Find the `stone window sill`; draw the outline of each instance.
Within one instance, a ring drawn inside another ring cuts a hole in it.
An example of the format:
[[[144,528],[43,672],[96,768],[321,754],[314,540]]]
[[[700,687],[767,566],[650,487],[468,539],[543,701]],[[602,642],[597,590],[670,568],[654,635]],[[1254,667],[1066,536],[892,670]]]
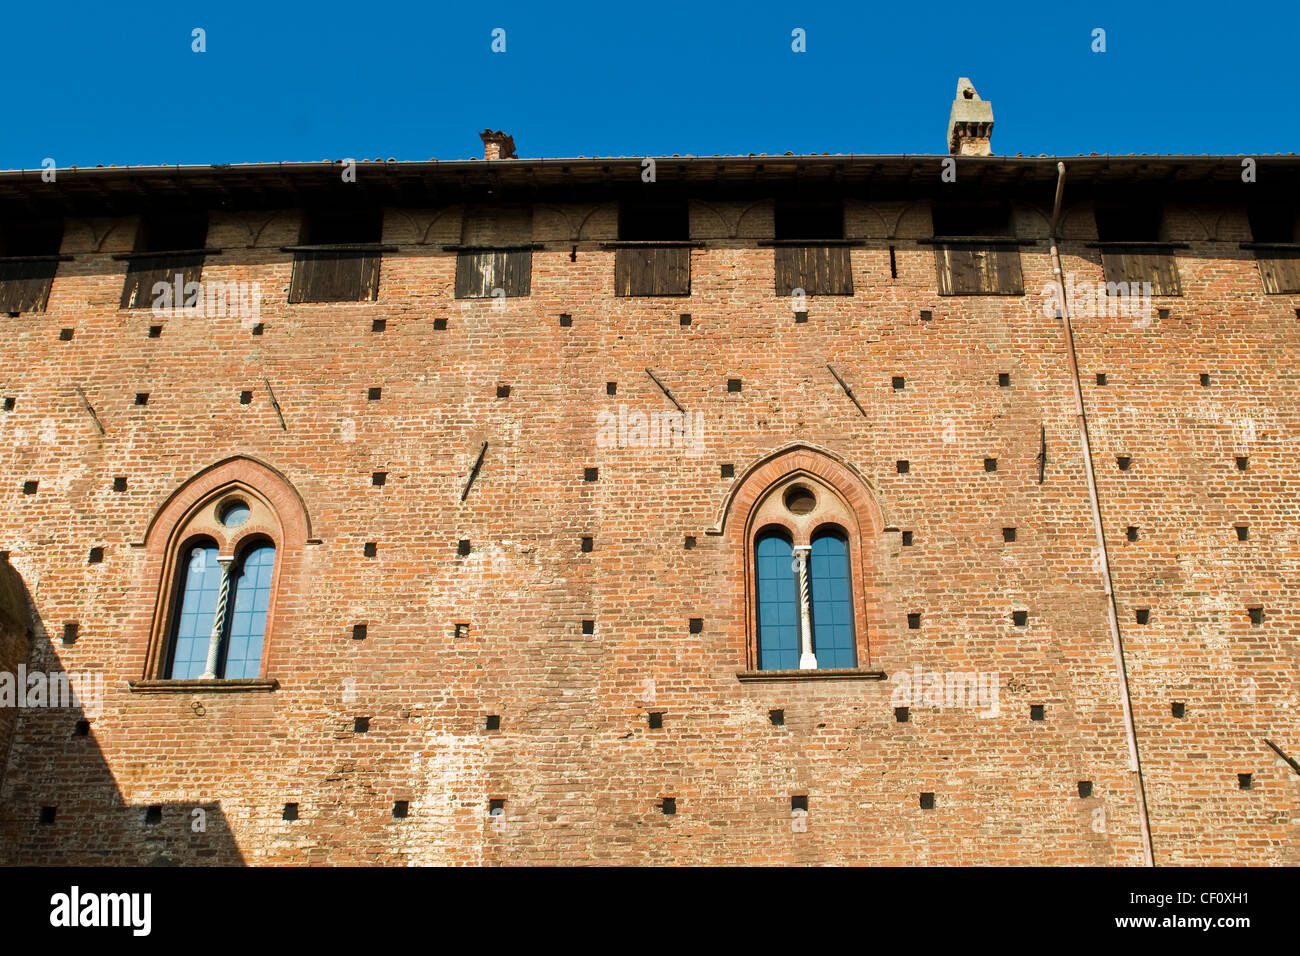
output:
[[[737,679],[743,683],[822,681],[879,681],[886,680],[887,676],[883,671],[854,668],[812,669],[742,671],[737,673]]]
[[[128,686],[131,692],[140,693],[185,693],[208,692],[230,693],[245,692],[269,692],[278,689],[278,680],[271,678],[227,679],[147,680],[128,681]]]

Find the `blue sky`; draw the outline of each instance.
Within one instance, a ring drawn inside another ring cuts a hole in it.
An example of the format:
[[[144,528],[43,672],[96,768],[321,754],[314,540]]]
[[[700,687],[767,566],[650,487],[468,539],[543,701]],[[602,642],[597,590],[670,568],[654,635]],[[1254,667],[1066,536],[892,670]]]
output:
[[[356,158],[459,159],[482,155],[476,132],[488,126],[514,134],[521,157],[783,152],[943,153],[946,119],[959,75],[967,75],[995,110],[994,152],[1001,154],[1300,152],[1300,108],[1296,72],[1300,3],[951,2],[808,4],[608,0],[604,2],[459,3],[337,2],[101,3],[8,4],[0,38],[6,70],[6,134],[0,142],[0,168],[36,168],[49,156],[59,165],[205,163]],[[806,30],[807,53],[791,51],[791,30]],[[191,52],[191,30],[205,29],[207,52]],[[1106,30],[1106,53],[1092,53],[1092,30]],[[493,29],[505,29],[506,52],[491,52]]]

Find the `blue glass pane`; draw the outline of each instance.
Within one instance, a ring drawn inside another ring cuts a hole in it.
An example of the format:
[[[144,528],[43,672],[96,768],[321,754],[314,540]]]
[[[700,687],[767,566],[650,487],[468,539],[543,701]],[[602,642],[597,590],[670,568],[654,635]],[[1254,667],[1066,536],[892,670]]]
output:
[[[851,590],[846,540],[836,532],[824,532],[813,538],[810,562],[814,651],[820,668],[855,667],[856,661]]]
[[[237,579],[232,582],[232,592],[229,599],[230,611],[227,639],[225,645],[225,666],[223,672],[224,678],[255,678],[260,676],[262,651],[276,550],[270,545],[263,545],[245,552]]]
[[[799,653],[799,608],[796,582],[798,574],[792,569],[792,545],[778,534],[768,534],[759,538],[755,549],[757,574],[759,667],[764,670],[797,668]]]
[[[173,638],[172,664],[168,677],[174,679],[190,679],[200,677],[205,669],[215,610],[219,595],[221,571],[217,561],[217,548],[209,546],[196,546],[187,553],[180,572],[182,576],[180,609]]]

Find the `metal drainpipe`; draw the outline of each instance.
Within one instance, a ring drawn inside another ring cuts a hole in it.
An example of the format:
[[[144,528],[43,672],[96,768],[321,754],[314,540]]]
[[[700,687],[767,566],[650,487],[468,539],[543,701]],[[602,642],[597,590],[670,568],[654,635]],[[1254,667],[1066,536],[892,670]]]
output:
[[[1119,687],[1119,697],[1125,724],[1129,757],[1129,769],[1134,775],[1145,866],[1154,866],[1153,852],[1144,783],[1138,749],[1117,610],[1097,490],[1085,409],[1083,403],[1071,321],[1058,245],[1058,230],[1066,169],[1064,162],[1057,161],[1058,175],[1051,226],[1051,257],[1064,327],[1077,421],[1079,429],[1103,583],[1107,598],[1108,621],[1111,634]]]

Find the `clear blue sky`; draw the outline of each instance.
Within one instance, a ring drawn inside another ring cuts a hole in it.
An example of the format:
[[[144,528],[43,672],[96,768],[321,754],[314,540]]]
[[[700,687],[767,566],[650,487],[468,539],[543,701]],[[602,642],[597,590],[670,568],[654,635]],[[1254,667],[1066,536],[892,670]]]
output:
[[[0,28],[5,73],[0,168],[36,168],[49,156],[59,165],[202,163],[356,158],[455,159],[482,155],[476,132],[488,126],[514,134],[521,157],[785,152],[943,153],[947,115],[959,74],[968,76],[995,111],[994,151],[1001,154],[1300,152],[1300,2],[980,2],[957,0],[843,3],[722,3],[628,0],[511,3],[247,2],[10,3]],[[806,30],[807,53],[791,52],[791,30]],[[207,52],[191,52],[191,29],[205,29]],[[1093,28],[1106,30],[1106,53],[1091,52]],[[506,53],[491,52],[494,28],[506,30]]]

